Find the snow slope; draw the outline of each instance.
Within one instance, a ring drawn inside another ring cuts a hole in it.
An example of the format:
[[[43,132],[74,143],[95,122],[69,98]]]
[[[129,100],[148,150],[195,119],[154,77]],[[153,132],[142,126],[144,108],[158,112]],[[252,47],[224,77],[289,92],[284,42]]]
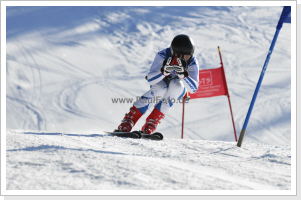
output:
[[[290,146],[275,146],[250,143],[239,149],[233,142],[170,139],[161,141],[127,139],[108,136],[103,133],[74,133],[9,131],[7,158],[7,190],[47,190],[51,189],[56,190],[68,189],[73,190],[159,190],[291,190],[290,179],[291,168]]]
[[[196,43],[196,56],[202,69],[219,67],[219,60],[216,48],[221,47],[226,74],[231,97],[237,130],[240,131],[245,116],[281,11],[282,7],[24,7],[9,7],[7,11],[7,95],[7,113],[6,117],[7,133],[7,189],[154,189],[156,185],[166,189],[290,189],[291,94],[290,43],[290,25],[285,24],[280,34],[250,120],[243,149],[235,148],[232,126],[226,97],[191,100],[186,107],[185,141],[180,139],[181,117],[181,105],[176,104],[157,129],[164,133],[165,140],[160,142],[129,140],[106,137],[104,131],[114,130],[132,103],[113,103],[112,98],[137,98],[150,88],[144,78],[157,51],[169,46],[171,40],[176,34],[183,33],[189,34]],[[138,122],[136,129],[141,127],[147,114]],[[241,166],[248,170],[242,172]]]

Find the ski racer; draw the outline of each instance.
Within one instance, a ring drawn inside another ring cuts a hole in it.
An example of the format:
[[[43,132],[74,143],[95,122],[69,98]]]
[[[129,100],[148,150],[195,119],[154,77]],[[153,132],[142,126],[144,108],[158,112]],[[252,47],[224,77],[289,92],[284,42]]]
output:
[[[151,88],[135,102],[128,113],[126,113],[115,132],[130,132],[141,116],[150,108],[151,100],[158,100],[155,105],[152,111],[146,119],[145,125],[140,130],[146,134],[152,134],[156,129],[161,120],[162,120],[171,108],[176,100],[182,99],[186,92],[194,93],[198,89],[199,81],[199,66],[196,59],[193,55],[195,50],[195,46],[189,35],[181,34],[174,37],[169,48],[164,49],[158,52],[155,57],[148,74],[146,78]]]

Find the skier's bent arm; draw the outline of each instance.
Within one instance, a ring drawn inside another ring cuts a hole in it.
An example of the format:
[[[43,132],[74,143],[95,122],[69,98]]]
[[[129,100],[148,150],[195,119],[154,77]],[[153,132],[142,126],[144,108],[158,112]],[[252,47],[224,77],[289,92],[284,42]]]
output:
[[[198,90],[199,82],[199,67],[197,62],[195,58],[191,65],[188,66],[188,71],[187,69],[188,75],[188,76],[183,79],[183,84],[184,82],[185,88],[189,91],[187,92],[193,93],[197,91]]]
[[[190,77],[189,76],[185,78],[184,77],[184,82],[185,88],[189,91],[187,92],[194,93],[197,91],[198,87],[198,83]]]
[[[165,77],[162,73],[161,70],[162,64],[164,60],[164,59],[161,55],[157,54],[151,66],[150,71],[147,76],[147,80],[150,85],[153,85],[161,81]]]
[[[147,80],[150,85],[153,85],[159,82],[165,77],[161,72],[160,70],[160,72],[150,73],[147,75]]]

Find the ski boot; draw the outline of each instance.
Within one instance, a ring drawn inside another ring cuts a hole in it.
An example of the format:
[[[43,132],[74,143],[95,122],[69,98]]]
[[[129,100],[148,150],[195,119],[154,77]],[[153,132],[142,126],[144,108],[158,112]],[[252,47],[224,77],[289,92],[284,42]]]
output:
[[[154,109],[151,113],[147,118],[145,123],[142,128],[141,131],[145,134],[151,135],[156,129],[157,126],[164,117],[164,115],[161,111],[156,108],[154,108]]]
[[[125,115],[123,119],[118,127],[114,132],[129,132],[131,131],[133,127],[142,115],[142,113],[134,106],[133,105],[130,109],[130,112],[126,114]]]

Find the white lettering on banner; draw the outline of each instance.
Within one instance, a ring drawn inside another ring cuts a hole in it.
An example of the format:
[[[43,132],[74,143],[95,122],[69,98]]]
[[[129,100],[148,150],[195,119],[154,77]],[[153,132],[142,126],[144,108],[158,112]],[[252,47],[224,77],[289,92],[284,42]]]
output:
[[[200,81],[200,86],[208,86],[213,84],[211,71],[207,71],[203,72],[199,72],[202,74],[202,78],[198,81]]]

